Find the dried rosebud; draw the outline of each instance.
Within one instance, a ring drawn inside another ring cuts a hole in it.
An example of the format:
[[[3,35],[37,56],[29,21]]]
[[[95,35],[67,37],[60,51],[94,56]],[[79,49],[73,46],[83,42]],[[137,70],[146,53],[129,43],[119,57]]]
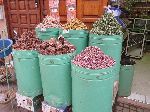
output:
[[[114,65],[115,63],[115,61],[110,57],[104,54],[100,49],[101,48],[99,48],[95,46],[91,46],[89,47],[88,47],[74,58],[72,62],[76,65],[80,66],[81,67],[93,69],[101,69],[110,67]]]

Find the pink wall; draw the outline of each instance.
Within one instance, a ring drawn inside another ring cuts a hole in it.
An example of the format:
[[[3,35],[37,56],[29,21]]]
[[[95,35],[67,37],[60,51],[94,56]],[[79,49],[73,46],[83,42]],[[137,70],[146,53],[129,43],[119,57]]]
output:
[[[2,38],[6,37],[4,38],[8,37],[7,29],[5,16],[4,17],[4,19],[0,19],[0,34],[2,37]],[[2,31],[6,32],[2,34]],[[4,6],[3,9],[4,11]],[[4,16],[5,14],[3,13]]]

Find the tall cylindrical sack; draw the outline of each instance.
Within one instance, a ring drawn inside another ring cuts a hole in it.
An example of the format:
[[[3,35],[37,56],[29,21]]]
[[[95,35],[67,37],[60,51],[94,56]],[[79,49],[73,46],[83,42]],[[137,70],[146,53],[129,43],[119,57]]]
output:
[[[14,63],[16,74],[18,89],[19,94],[24,95],[22,96],[34,97],[42,94],[42,87],[40,71],[39,64],[38,53],[36,51],[22,50],[14,50],[13,53]]]
[[[75,53],[68,53],[70,54],[54,55],[45,55],[39,54],[40,66],[41,75],[42,79],[43,93],[44,97],[44,101],[48,102],[48,104],[54,107],[59,108],[64,108],[67,106],[71,105],[71,70],[71,59],[73,58],[74,54]]]
[[[121,64],[120,63],[121,60],[122,46],[123,37],[120,35],[111,35],[113,36],[106,35],[102,35],[90,34],[89,37],[89,46],[96,46],[100,48],[104,53],[110,56],[114,59],[115,59],[116,63],[115,68],[115,80],[119,80],[119,76],[120,68]]]
[[[89,32],[86,30],[70,30],[66,33],[62,34],[69,42],[76,46],[77,50],[76,48],[76,53],[78,54],[88,46],[88,40]]]
[[[45,29],[37,28],[35,29],[36,35],[37,37],[42,40],[49,40],[51,38],[55,38],[59,36],[59,28],[47,28]]]
[[[134,73],[134,65],[122,65],[121,67],[119,81],[119,88],[118,95],[121,96],[127,96],[125,97],[130,96],[131,92],[132,84]]]
[[[109,68],[104,69],[94,70],[84,68],[77,66],[74,64],[72,64],[72,100],[73,112],[112,112],[112,103],[113,95],[114,71],[114,66]]]

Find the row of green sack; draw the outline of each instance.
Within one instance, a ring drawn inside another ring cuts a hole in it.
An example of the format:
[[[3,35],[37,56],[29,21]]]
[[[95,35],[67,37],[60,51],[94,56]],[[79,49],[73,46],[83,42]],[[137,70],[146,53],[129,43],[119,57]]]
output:
[[[33,97],[43,94],[44,98],[44,102],[45,101],[51,106],[58,108],[63,109],[68,106],[72,105],[73,107],[73,112],[90,112],[92,111],[97,112],[101,111],[102,112],[111,112],[112,103],[113,95],[114,71],[114,66],[106,69],[94,70],[79,67],[71,63],[72,58],[75,56],[75,53],[66,54],[60,55],[43,55],[39,54],[35,51],[13,51],[14,62],[16,73],[18,89],[18,93],[24,96]],[[90,105],[90,107],[87,106]],[[100,105],[95,105],[98,104]]]
[[[78,54],[88,46],[96,46],[100,48],[105,54],[111,56],[116,62],[116,80],[120,79],[119,78],[120,64],[122,48],[123,36],[121,35],[100,35],[88,33],[90,32],[86,30],[70,30],[68,31],[57,28],[49,28],[45,30],[47,31],[41,31],[41,29],[36,29],[36,33],[37,37],[43,40],[47,40],[53,37],[57,37],[56,38],[60,35],[64,36],[69,42],[76,46],[76,53]]]
[[[39,28],[37,29],[36,27],[35,32],[36,30],[36,35],[39,39],[44,40],[49,40],[51,38],[56,38],[60,35],[64,36],[67,40],[76,46],[77,46],[77,51],[75,52],[79,53],[88,46],[88,40],[89,32],[86,30],[70,30],[68,31],[57,28],[47,28],[46,31],[41,31],[41,29]]]
[[[63,36],[69,41],[77,47],[77,53],[79,53],[83,50],[88,46],[96,46],[100,47],[103,52],[108,55],[112,57],[116,60],[116,64],[111,68],[96,70],[92,70],[79,67],[73,64],[71,66],[71,61],[75,54],[75,53],[66,54],[60,55],[43,55],[39,54],[35,51],[13,51],[15,69],[17,78],[18,90],[19,93],[25,96],[32,97],[38,96],[40,94],[44,94],[44,100],[48,102],[52,106],[59,108],[64,108],[72,104],[73,108],[73,112],[92,112],[90,111],[99,112],[111,112],[113,96],[113,86],[115,81],[119,79],[120,65],[122,46],[122,36],[120,35],[109,36],[101,35],[89,34],[88,31],[83,30],[77,31],[79,30],[70,30],[69,32],[63,31]],[[51,37],[48,32],[49,38]],[[38,38],[40,36],[37,34]],[[45,33],[40,31],[41,33]]]
[[[113,87],[116,70],[115,72],[115,66],[106,69],[94,70],[83,68],[75,65],[71,63],[72,58],[75,56],[75,53],[72,53],[60,55],[43,55],[39,54],[35,51],[13,51],[14,63],[16,72],[18,89],[18,93],[24,96],[32,97],[33,98],[38,95],[43,94],[44,98],[44,101],[48,102],[48,104],[54,107],[58,108],[63,109],[68,106],[71,105],[73,106],[73,112],[90,112],[94,110],[94,112],[111,112],[112,103],[113,97]],[[125,79],[126,75],[132,75],[131,71],[134,72],[132,71],[134,70],[129,71],[129,66],[126,66],[128,67],[122,69],[123,73],[126,71],[122,78]],[[128,92],[124,94],[129,94],[130,87],[129,83],[123,85],[125,89],[127,84],[129,89],[123,91]],[[127,81],[130,82],[130,80]]]

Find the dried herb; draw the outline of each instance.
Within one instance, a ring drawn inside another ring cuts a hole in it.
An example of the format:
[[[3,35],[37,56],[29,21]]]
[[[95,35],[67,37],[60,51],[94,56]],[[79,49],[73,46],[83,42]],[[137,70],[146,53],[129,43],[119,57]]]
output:
[[[106,13],[101,17],[103,18],[99,18],[93,25],[93,27],[90,32],[94,34],[101,35],[122,35],[123,34],[122,29],[122,28],[118,22],[114,17],[112,13]]]

